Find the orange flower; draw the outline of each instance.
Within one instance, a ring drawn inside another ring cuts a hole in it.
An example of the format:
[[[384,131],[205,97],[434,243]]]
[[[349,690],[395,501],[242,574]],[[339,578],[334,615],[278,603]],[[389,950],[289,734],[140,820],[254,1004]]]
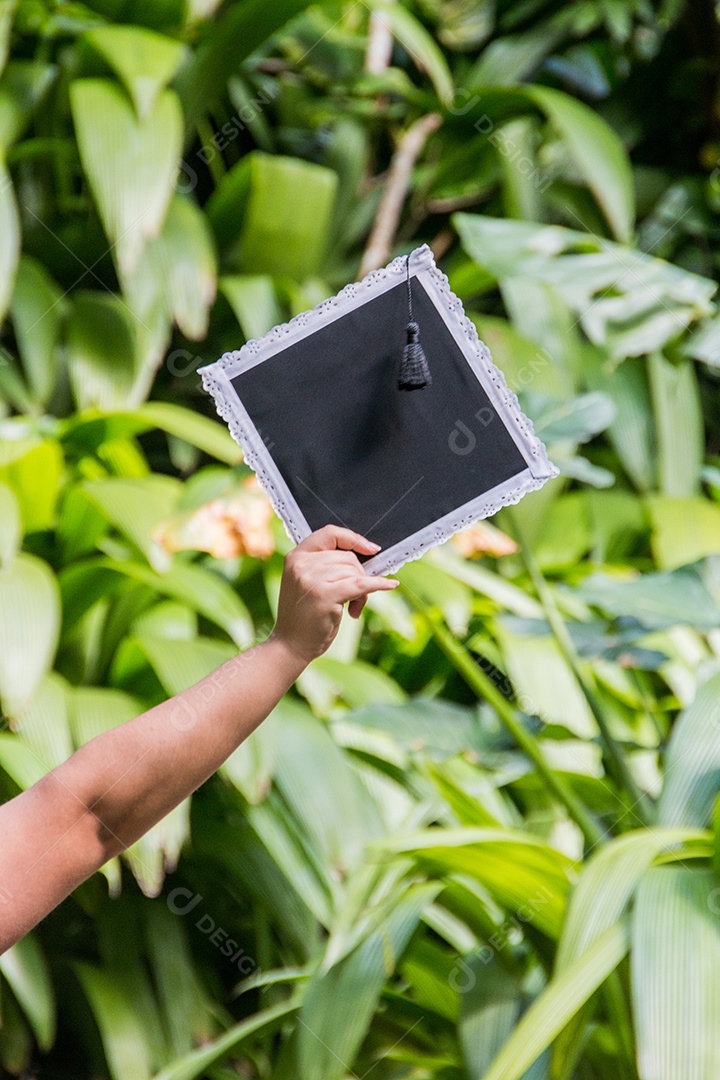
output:
[[[269,501],[253,476],[246,479],[235,491],[220,497],[157,528],[153,538],[167,551],[172,553],[185,550],[205,551],[219,559],[226,559],[245,555],[267,558],[275,549],[271,526],[272,509]]]
[[[451,542],[460,552],[463,556],[468,558],[481,554],[489,554],[497,557],[516,553],[519,549],[515,541],[489,522],[479,521],[469,528],[458,533],[452,537]]]

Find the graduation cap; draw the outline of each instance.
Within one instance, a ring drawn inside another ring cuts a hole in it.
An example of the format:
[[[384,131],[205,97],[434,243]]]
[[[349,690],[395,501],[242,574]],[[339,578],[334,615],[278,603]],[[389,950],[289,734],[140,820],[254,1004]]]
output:
[[[545,483],[558,473],[482,342],[426,245],[341,290],[337,295],[200,370],[204,384],[295,543],[329,522],[348,527],[381,545],[379,554],[364,561],[366,573],[387,573]]]

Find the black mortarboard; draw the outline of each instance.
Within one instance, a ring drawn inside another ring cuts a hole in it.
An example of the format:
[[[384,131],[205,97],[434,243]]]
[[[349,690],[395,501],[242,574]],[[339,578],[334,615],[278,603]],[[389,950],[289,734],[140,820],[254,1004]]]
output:
[[[328,523],[349,527],[381,545],[381,552],[364,563],[368,573],[386,573],[544,483],[557,472],[519,405],[435,263],[429,248],[424,246],[345,288],[337,295],[201,370],[203,382],[295,542]]]

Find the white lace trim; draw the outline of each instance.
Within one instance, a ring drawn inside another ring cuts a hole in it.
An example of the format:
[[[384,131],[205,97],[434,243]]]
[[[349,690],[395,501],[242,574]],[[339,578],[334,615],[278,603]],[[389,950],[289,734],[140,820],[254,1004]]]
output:
[[[524,471],[368,560],[363,566],[369,574],[390,573],[478,520],[492,515],[505,505],[517,503],[526,493],[539,488],[559,471],[548,459],[544,445],[535,434],[531,422],[521,410],[516,396],[508,387],[502,373],[493,362],[486,346],[480,341],[474,324],[466,317],[460,299],[452,293],[447,277],[436,267],[431,250],[425,244],[411,253],[411,276],[416,276],[433,302],[518,447],[528,466]],[[372,272],[361,281],[347,285],[340,293],[268,332],[262,339],[249,341],[239,350],[224,354],[217,362],[200,370],[204,387],[213,397],[218,414],[228,423],[231,434],[242,448],[246,463],[252,468],[292,540],[297,543],[312,531],[277,467],[271,452],[231,385],[232,378],[406,280],[406,257],[401,255],[384,268]]]

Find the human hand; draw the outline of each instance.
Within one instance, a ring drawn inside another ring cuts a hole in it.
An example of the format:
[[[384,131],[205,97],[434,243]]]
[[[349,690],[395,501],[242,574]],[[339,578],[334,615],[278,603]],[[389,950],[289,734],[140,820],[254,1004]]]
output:
[[[348,610],[352,617],[358,618],[370,592],[394,589],[400,582],[396,580],[366,575],[362,565],[354,552],[366,555],[376,554],[380,547],[349,529],[328,525],[310,535],[286,556],[283,570],[276,625],[272,637],[286,644],[296,656],[308,663],[326,650],[337,634],[345,602],[349,602]]]

